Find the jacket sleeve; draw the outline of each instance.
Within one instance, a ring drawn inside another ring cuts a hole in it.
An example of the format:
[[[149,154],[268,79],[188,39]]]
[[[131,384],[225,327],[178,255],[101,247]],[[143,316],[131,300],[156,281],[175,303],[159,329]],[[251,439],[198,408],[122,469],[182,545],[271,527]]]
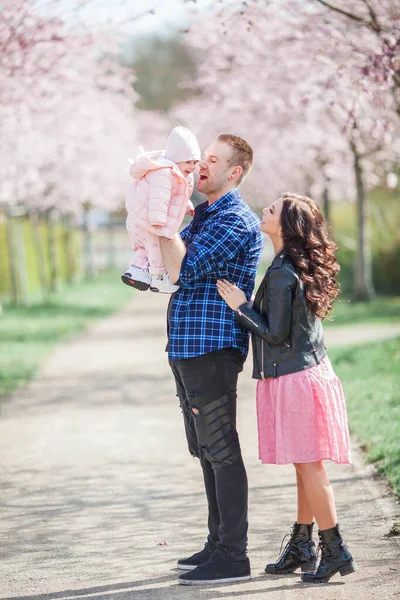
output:
[[[257,310],[248,302],[240,306],[237,310],[235,316],[240,325],[250,330],[252,333],[261,337],[271,344],[276,345],[280,345],[288,338],[291,328],[292,306],[292,299],[293,291],[297,284],[297,280],[294,274],[285,269],[280,268],[272,270],[268,277],[268,284],[266,289],[267,299],[266,303],[267,307],[267,314],[262,314]]]
[[[153,226],[155,225],[164,226],[167,221],[168,209],[171,197],[173,176],[170,168],[163,168],[152,172],[148,175],[149,187],[148,210],[148,216],[149,224]]]
[[[196,240],[187,246],[187,252],[183,260],[178,285],[183,287],[194,282],[211,273],[217,276],[226,271],[226,263],[236,255],[245,247],[248,242],[248,232],[244,222],[235,216],[230,216],[223,223],[219,223],[200,235]]]

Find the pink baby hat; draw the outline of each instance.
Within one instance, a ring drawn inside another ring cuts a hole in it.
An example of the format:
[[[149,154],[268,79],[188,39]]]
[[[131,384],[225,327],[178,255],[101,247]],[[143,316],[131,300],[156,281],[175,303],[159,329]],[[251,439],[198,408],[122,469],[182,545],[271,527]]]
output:
[[[165,157],[169,160],[176,163],[192,160],[201,160],[201,152],[195,135],[188,129],[182,126],[178,126],[173,129],[169,135],[166,146]]]

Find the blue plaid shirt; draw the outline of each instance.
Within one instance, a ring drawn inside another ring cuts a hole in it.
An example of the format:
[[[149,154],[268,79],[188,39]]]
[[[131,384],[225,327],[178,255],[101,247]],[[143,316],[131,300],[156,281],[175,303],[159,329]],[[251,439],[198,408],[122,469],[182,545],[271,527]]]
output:
[[[243,200],[237,188],[233,189],[209,206],[207,201],[196,207],[193,220],[180,234],[186,246],[187,251],[182,264],[178,284],[180,288],[171,298],[168,311],[168,353],[170,359],[183,359],[199,356],[226,347],[233,347],[238,349],[246,356],[248,352],[249,332],[238,325],[233,312],[218,294],[216,284],[217,279],[226,279],[235,284],[245,292],[247,299],[250,299],[254,287],[256,272],[261,256],[263,245],[263,236],[259,229],[260,221]]]

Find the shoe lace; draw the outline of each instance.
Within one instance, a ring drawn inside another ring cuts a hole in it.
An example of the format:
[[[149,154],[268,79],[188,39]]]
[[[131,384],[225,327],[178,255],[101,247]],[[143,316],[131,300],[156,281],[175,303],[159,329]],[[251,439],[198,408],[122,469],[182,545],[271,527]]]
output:
[[[326,542],[321,539],[320,540],[317,547],[317,559],[322,555],[328,555],[332,552],[329,546]],[[340,541],[340,546],[342,549],[347,550],[347,545],[342,541],[341,543]]]
[[[327,547],[326,543],[321,540],[320,540],[317,547],[317,551],[316,556],[317,554],[317,559],[319,559],[323,552],[323,550],[327,549]]]
[[[292,527],[289,533],[288,533],[283,537],[280,548],[279,554],[280,556],[284,553],[285,553],[291,542],[294,535],[294,527]],[[290,538],[286,544],[282,552],[283,545],[285,541],[288,537]]]

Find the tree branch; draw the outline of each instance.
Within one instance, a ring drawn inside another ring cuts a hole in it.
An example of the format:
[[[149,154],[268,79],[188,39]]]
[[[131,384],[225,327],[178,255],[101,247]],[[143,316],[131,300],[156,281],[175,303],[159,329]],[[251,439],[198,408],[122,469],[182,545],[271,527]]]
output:
[[[325,0],[317,0],[319,3],[332,10],[347,17],[360,23],[367,24],[365,20],[361,17],[360,17],[340,8],[335,6],[331,4]]]
[[[369,14],[371,18],[371,22],[370,25],[372,29],[378,33],[382,33],[382,29],[378,21],[377,15],[373,7],[370,2],[370,0],[362,0],[363,2],[366,6],[368,10]]]
[[[381,144],[377,145],[377,146],[370,150],[359,154],[359,157],[362,159],[373,155],[383,149],[383,145]]]

